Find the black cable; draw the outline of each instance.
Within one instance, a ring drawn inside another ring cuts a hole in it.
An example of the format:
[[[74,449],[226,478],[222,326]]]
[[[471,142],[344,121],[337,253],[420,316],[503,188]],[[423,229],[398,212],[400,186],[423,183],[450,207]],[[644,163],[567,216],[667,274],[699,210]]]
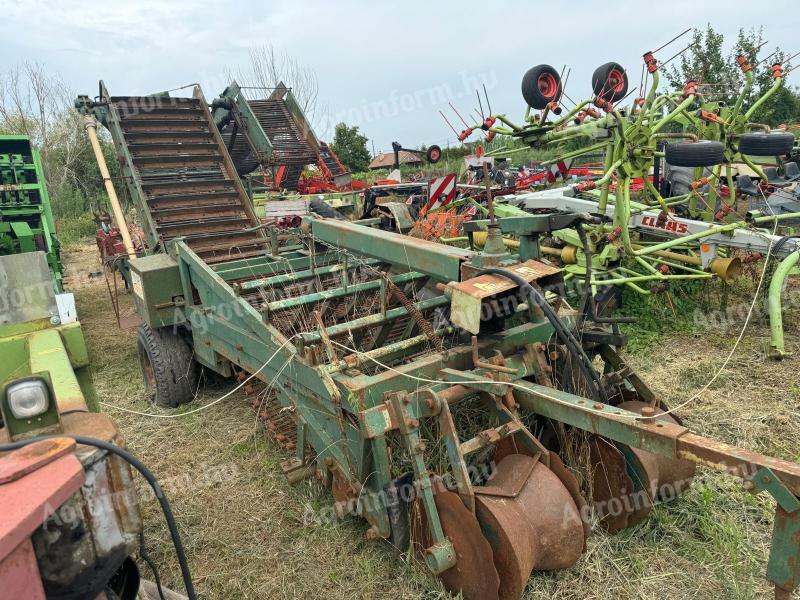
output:
[[[800,239],[800,235],[796,234],[786,235],[782,237],[777,241],[773,247],[772,252],[776,256],[782,247],[791,239]],[[797,251],[800,247],[800,246],[794,250]]]
[[[155,564],[147,552],[144,540],[144,533],[140,531],[140,544],[139,553],[141,558],[148,566],[151,570],[158,593],[161,600],[166,600],[163,591],[159,572]]]
[[[491,274],[505,277],[517,284],[530,301],[537,305],[551,324],[560,340],[578,359],[578,365],[587,381],[593,384],[593,398],[604,403],[608,403],[608,398],[601,380],[591,361],[576,338],[566,327],[556,314],[542,293],[535,288],[522,277],[513,272],[493,267],[488,267],[480,270],[478,275]]]
[[[183,579],[184,584],[189,600],[197,600],[197,596],[192,583],[190,572],[184,549],[170,505],[158,481],[149,469],[133,455],[115,445],[105,441],[91,437],[63,434],[41,436],[4,444],[0,444],[0,452],[9,452],[43,440],[62,438],[69,438],[75,440],[79,444],[100,448],[118,456],[135,468],[147,481],[153,490],[159,502],[170,532]]]

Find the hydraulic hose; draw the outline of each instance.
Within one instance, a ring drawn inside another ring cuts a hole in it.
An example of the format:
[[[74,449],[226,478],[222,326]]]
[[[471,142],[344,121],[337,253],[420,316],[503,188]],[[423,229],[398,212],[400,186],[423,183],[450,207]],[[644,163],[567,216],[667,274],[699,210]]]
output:
[[[572,353],[578,360],[578,366],[584,376],[593,389],[592,394],[594,400],[607,403],[608,398],[599,375],[583,349],[580,343],[559,318],[542,293],[535,288],[522,277],[515,273],[497,267],[488,267],[480,270],[478,275],[490,274],[504,277],[514,282],[533,304],[539,307],[554,329],[558,338]]]
[[[40,441],[59,438],[69,438],[80,444],[99,448],[118,456],[135,468],[147,481],[153,490],[159,502],[167,523],[179,563],[184,584],[189,600],[196,600],[197,596],[192,583],[190,572],[184,549],[170,505],[158,481],[149,469],[132,454],[111,443],[91,437],[65,434],[39,436],[0,445],[0,452],[10,452]]]

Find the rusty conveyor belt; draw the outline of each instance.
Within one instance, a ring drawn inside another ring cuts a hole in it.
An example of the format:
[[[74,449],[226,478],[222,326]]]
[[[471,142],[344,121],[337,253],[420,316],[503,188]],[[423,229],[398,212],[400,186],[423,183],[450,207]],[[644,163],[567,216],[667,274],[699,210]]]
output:
[[[299,178],[304,167],[317,162],[317,154],[288,108],[285,101],[279,98],[260,100],[248,100],[248,104],[273,146],[270,162],[274,165],[285,166],[286,170],[281,183],[282,188],[296,191]],[[235,123],[231,122],[223,128],[222,134],[238,172],[242,175],[252,172],[258,165],[250,148],[245,135],[241,131],[235,132]]]
[[[265,251],[267,242],[262,233],[251,229],[259,224],[249,204],[249,200],[238,185],[207,109],[200,97],[160,98],[154,109],[151,97],[111,97],[108,102],[113,116],[117,121],[124,140],[114,140],[126,146],[130,157],[130,168],[140,187],[159,240],[163,242],[184,236],[192,250],[209,263],[260,255]],[[149,107],[147,110],[130,110],[137,106]]]

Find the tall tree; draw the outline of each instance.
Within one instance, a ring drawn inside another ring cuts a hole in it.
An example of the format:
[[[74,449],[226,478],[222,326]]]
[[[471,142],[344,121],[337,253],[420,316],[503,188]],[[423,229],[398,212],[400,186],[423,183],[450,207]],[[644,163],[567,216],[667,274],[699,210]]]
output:
[[[354,172],[360,172],[366,170],[370,161],[370,154],[367,148],[367,137],[359,133],[358,126],[349,127],[344,123],[338,123],[335,128],[334,140],[331,145],[332,149],[338,156],[342,163]]]
[[[313,121],[317,108],[319,89],[317,78],[313,70],[305,66],[285,51],[278,51],[271,43],[266,45],[260,45],[250,49],[248,63],[245,67],[228,74],[241,85],[247,87],[264,88],[254,96],[262,95],[282,82],[289,87],[309,120]]]
[[[689,50],[682,54],[678,64],[672,64],[669,69],[665,71],[665,75],[670,84],[677,89],[681,89],[687,81],[691,81],[718,86],[727,86],[736,80],[736,73],[730,64],[726,61],[722,50],[724,41],[723,35],[716,32],[708,23],[705,30],[694,29],[692,33],[692,39]]]

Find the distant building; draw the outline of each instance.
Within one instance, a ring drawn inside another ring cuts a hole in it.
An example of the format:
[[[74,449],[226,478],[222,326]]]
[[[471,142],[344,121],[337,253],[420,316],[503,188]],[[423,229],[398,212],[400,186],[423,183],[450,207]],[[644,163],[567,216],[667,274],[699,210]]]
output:
[[[368,166],[369,170],[382,169],[392,169],[394,162],[394,155],[393,151],[388,153],[380,153],[372,159]],[[413,153],[405,151],[399,151],[399,160],[400,164],[413,165],[423,164],[423,160],[417,155]]]

